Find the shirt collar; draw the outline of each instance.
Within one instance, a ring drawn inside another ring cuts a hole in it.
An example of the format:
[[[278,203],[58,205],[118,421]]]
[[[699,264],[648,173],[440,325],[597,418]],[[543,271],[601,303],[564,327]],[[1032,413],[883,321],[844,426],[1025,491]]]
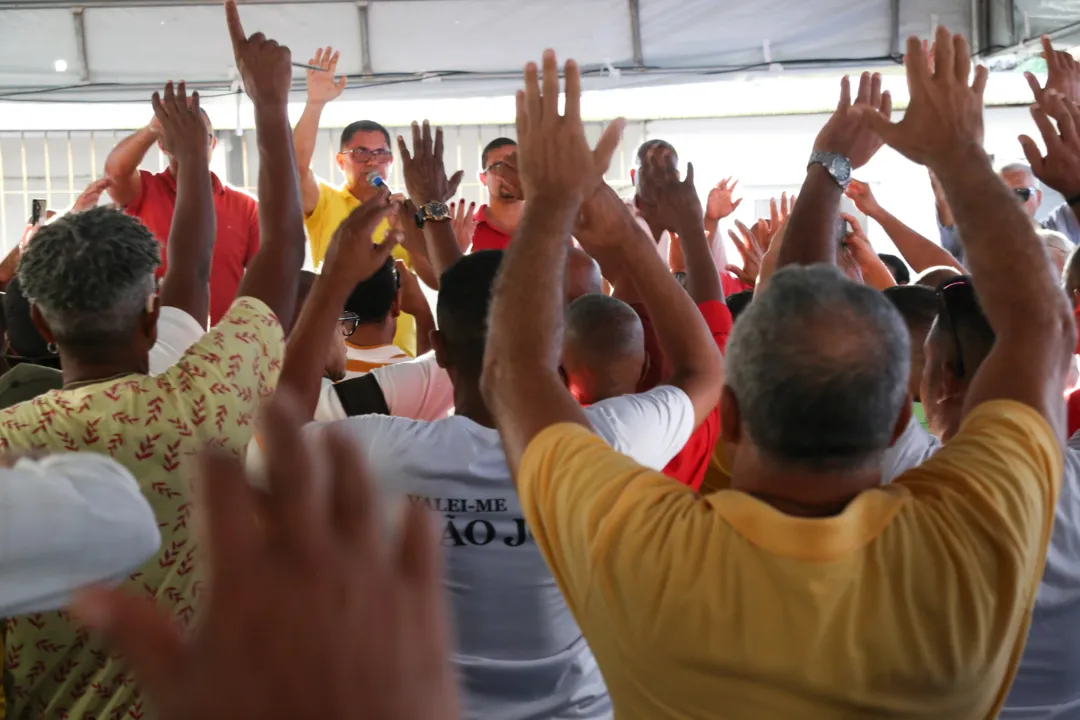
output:
[[[225,186],[215,173],[211,172],[210,174],[214,195],[223,195],[225,191]],[[162,174],[168,187],[174,195],[176,192],[176,176],[167,168]]]

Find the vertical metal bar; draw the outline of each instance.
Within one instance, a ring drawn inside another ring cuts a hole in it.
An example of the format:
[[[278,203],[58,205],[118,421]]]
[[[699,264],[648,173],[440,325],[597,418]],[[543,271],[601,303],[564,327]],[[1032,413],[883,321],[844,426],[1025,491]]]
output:
[[[361,61],[361,70],[362,74],[367,76],[372,74],[372,65],[369,38],[370,40],[369,15],[369,3],[365,0],[359,0],[356,4],[358,12],[358,26],[360,37]]]
[[[92,181],[93,180],[97,179],[97,175],[96,171],[97,167],[96,156],[96,136],[94,131],[91,131],[89,140],[90,160],[91,169],[89,174]]]
[[[247,140],[250,135],[236,136],[234,133],[233,141],[240,143],[243,166],[242,173],[243,187],[250,192],[257,193],[257,189],[251,186],[250,178],[248,150],[248,145]]]
[[[324,131],[328,141],[327,144],[327,172],[325,176],[328,180],[331,178],[336,178],[334,171],[336,166],[335,164],[336,152],[334,151],[333,134],[330,130]],[[397,178],[397,165],[398,159],[395,154],[394,162],[395,176]]]
[[[80,7],[72,8],[76,45],[76,49],[80,66],[80,79],[83,83],[90,81],[90,71],[88,61],[88,56],[86,38],[84,9]]]
[[[244,166],[244,137],[235,135],[235,133],[218,133],[219,141],[223,139],[227,142],[226,169],[226,183],[233,185],[246,185],[246,174]]]
[[[889,53],[891,57],[896,58],[902,57],[900,43],[900,0],[890,0],[890,48]]]
[[[7,209],[5,180],[6,172],[4,169],[3,150],[3,145],[2,138],[0,138],[0,244],[6,252],[8,248],[7,237]]]
[[[43,156],[44,172],[46,209],[51,205],[52,186],[49,147],[49,133],[46,131],[43,138]]]
[[[640,4],[639,0],[628,0],[629,9],[633,59],[634,64],[641,68],[644,64],[643,49],[640,16]]]
[[[23,217],[30,217],[29,183],[28,168],[25,141],[25,132],[20,132],[20,151],[23,201]]]
[[[67,141],[67,157],[68,179],[68,188],[69,196],[68,201],[65,205],[72,204],[77,196],[76,193],[74,178],[75,177],[74,168],[73,152],[71,131],[68,131],[66,139]]]

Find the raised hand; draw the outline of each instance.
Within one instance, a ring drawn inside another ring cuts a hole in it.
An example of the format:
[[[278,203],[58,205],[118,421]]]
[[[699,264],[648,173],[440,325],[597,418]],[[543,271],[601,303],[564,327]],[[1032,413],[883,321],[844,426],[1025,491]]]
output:
[[[467,207],[464,200],[452,202],[449,207],[452,219],[455,236],[462,251],[466,251],[471,244],[476,225],[475,212],[475,202],[470,202]]]
[[[710,191],[706,202],[705,215],[706,220],[718,221],[732,214],[742,202],[742,198],[733,201],[733,193],[739,181],[729,177],[721,181]]]
[[[638,233],[644,234],[626,205],[611,187],[603,182],[581,206],[574,225],[573,234],[587,253],[601,262],[613,251],[618,251],[621,245],[635,238]]]
[[[325,261],[328,272],[342,271],[348,273],[353,285],[371,277],[384,264],[394,248],[401,242],[402,234],[398,231],[391,231],[382,243],[374,244],[372,237],[377,227],[391,210],[388,188],[384,185],[379,189],[374,197],[357,207],[338,227],[333,236]]]
[[[1040,104],[1044,103],[1044,91],[1053,90],[1061,95],[1068,101],[1075,104],[1080,103],[1080,63],[1068,52],[1055,50],[1048,36],[1043,35],[1041,39],[1043,48],[1042,57],[1046,60],[1048,73],[1045,87],[1040,87],[1038,80],[1032,72],[1025,72],[1024,75],[1033,93],[1036,103]]]
[[[464,173],[460,170],[448,179],[443,160],[443,133],[441,127],[436,129],[433,143],[429,122],[425,119],[421,125],[414,121],[412,125],[412,153],[408,150],[402,137],[397,137],[406,189],[413,203],[418,207],[431,202],[446,202],[455,195]]]
[[[853,178],[850,182],[845,194],[852,200],[859,211],[870,217],[876,215],[881,209],[869,185]]]
[[[814,144],[814,150],[837,153],[848,158],[853,169],[864,166],[882,146],[882,139],[860,119],[866,114],[870,114],[885,122],[891,116],[892,104],[889,91],[881,92],[881,74],[864,72],[861,76],[857,95],[853,104],[851,100],[850,80],[846,76],[842,79],[840,99],[836,109],[819,133]]]
[[[347,84],[347,78],[344,74],[335,80],[335,74],[340,53],[329,46],[317,49],[315,56],[310,59],[307,64],[316,67],[322,68],[322,70],[306,70],[307,102],[320,105],[324,105],[334,100],[341,95]]]
[[[435,533],[425,511],[409,503],[394,547],[388,547],[380,530],[379,499],[354,443],[336,429],[305,438],[301,432],[301,414],[292,395],[280,388],[269,404],[260,428],[267,452],[267,492],[253,488],[240,459],[209,451],[201,457],[199,477],[200,547],[206,557],[210,587],[203,620],[190,636],[181,633],[175,622],[149,599],[113,590],[92,590],[77,599],[74,612],[128,659],[162,720],[216,717],[227,707],[229,717],[276,719],[309,717],[324,720],[367,717],[389,720],[448,720],[456,717],[456,684],[447,663],[446,622]]]
[[[745,284],[751,287],[755,286],[760,273],[762,261],[769,248],[775,233],[770,230],[769,222],[764,219],[759,219],[751,230],[739,220],[735,224],[741,236],[728,229],[729,236],[743,260],[742,267],[734,265],[728,265],[725,269]]]
[[[90,183],[77,198],[70,209],[70,212],[82,212],[97,206],[101,196],[112,184],[112,180],[106,176]]]
[[[525,90],[516,93],[519,169],[524,195],[531,202],[536,199],[578,206],[601,184],[618,144],[625,122],[623,118],[616,119],[605,129],[594,150],[589,148],[580,116],[581,85],[579,68],[575,60],[568,60],[564,68],[566,97],[563,116],[558,113],[559,81],[555,51],[545,50],[543,57],[543,72],[542,83],[535,63],[527,63],[525,71]]]
[[[244,32],[236,5],[235,0],[226,0],[225,7],[228,28],[238,69],[246,92],[258,110],[261,106],[286,108],[292,81],[291,53],[288,47],[279,45],[276,41],[267,39],[263,33],[258,32],[248,37]]]
[[[208,131],[200,110],[199,92],[194,92],[189,100],[187,96],[185,83],[181,82],[175,90],[171,81],[165,85],[163,96],[155,91],[151,100],[156,119],[161,128],[162,147],[180,162],[190,159],[201,158],[208,163]]]
[[[1047,90],[1043,95],[1043,100],[1037,105],[1033,105],[1030,110],[1042,136],[1047,149],[1045,157],[1041,154],[1035,142],[1028,135],[1021,135],[1019,139],[1034,174],[1039,180],[1068,198],[1075,198],[1080,192],[1080,108],[1055,90]],[[1051,116],[1057,123],[1057,130],[1050,121]]]
[[[936,53],[933,73],[929,70],[928,59],[919,40],[909,37],[905,62],[911,98],[903,119],[898,123],[893,123],[879,113],[862,112],[866,126],[876,132],[892,147],[913,161],[934,169],[955,154],[981,149],[983,138],[983,95],[988,75],[986,68],[980,65],[976,68],[973,82],[967,84],[971,69],[970,51],[966,39],[960,35],[951,35],[947,28],[939,27],[935,44]]]
[[[694,185],[694,173],[692,163],[688,163],[685,179],[681,181],[672,166],[649,162],[640,171],[650,176],[649,184],[654,188],[654,205],[652,209],[653,216],[666,230],[680,234],[693,226],[702,227],[702,214],[701,203]]]

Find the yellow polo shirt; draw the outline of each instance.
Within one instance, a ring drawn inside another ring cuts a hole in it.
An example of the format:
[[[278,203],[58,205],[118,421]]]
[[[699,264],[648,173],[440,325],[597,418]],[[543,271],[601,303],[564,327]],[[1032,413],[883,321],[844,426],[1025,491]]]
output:
[[[561,424],[546,429],[528,446],[518,473],[519,496],[527,523],[599,664],[619,718],[937,718],[953,720],[996,717],[1019,661],[1044,563],[1063,464],[1062,451],[1050,426],[1032,409],[1014,402],[997,400],[972,410],[958,434],[929,460],[886,486],[862,492],[840,515],[824,518],[790,517],[747,494],[729,489],[698,498],[690,488],[636,464],[579,425]]]
[[[313,262],[316,267],[321,265],[329,247],[333,234],[344,219],[361,203],[349,190],[347,186],[335,188],[319,180],[319,197],[317,205],[311,214],[305,217],[305,224]],[[416,356],[416,320],[410,315],[401,312],[398,318],[397,330],[393,343],[413,356]],[[383,242],[390,227],[389,222],[384,219],[377,228],[373,237],[374,242],[379,243]],[[402,260],[411,267],[409,254],[403,247],[399,246],[393,250],[393,256]]]

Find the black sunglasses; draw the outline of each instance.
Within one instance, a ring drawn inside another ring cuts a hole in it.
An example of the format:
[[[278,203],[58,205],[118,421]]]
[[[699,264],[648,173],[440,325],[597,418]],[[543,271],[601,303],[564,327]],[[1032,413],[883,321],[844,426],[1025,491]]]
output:
[[[1018,197],[1021,201],[1026,203],[1034,194],[1037,191],[1033,188],[1024,187],[1026,188],[1014,188],[1013,191]]]
[[[966,313],[977,312],[981,314],[970,279],[966,276],[960,276],[943,281],[939,286],[938,291],[940,314],[943,315],[949,327],[956,351],[955,373],[958,378],[964,378],[966,372],[964,362],[962,345],[958,330],[957,318]]]

